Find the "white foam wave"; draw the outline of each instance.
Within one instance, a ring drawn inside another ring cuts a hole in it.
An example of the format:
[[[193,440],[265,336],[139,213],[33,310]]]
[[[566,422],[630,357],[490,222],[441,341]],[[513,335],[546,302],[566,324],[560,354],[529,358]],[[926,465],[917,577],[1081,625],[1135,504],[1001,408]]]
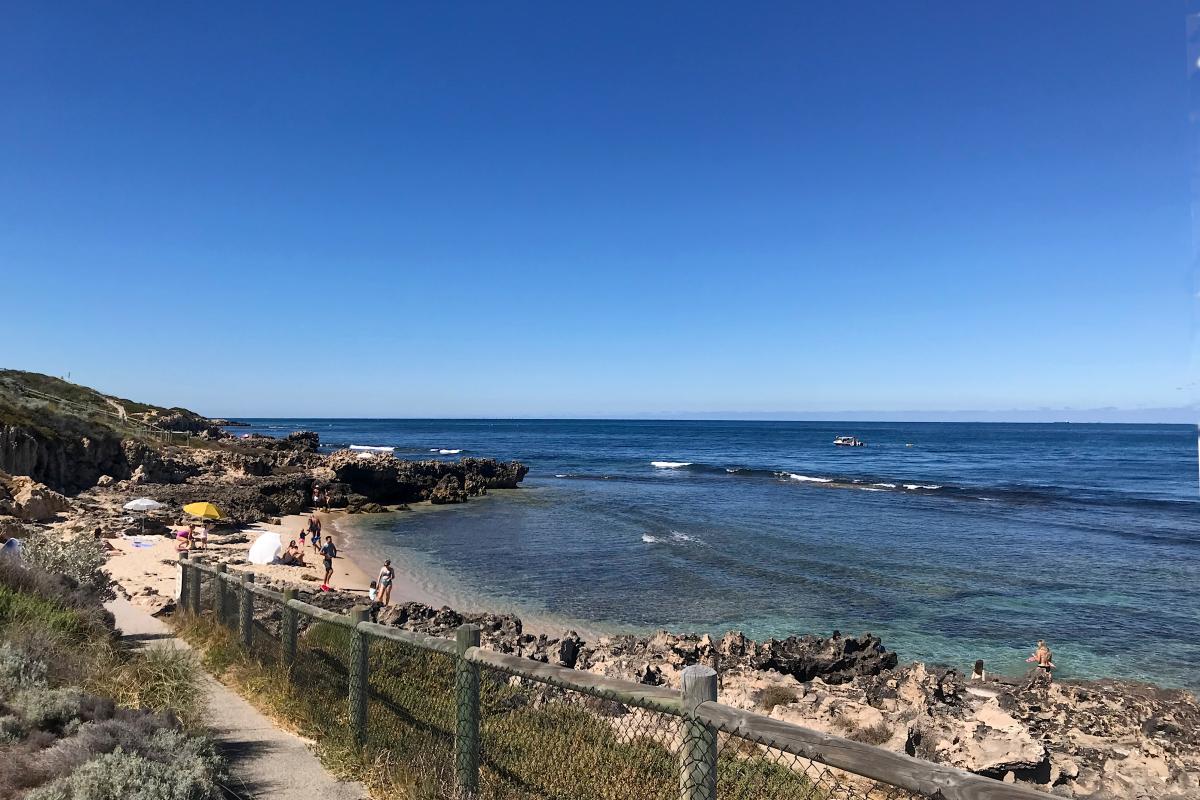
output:
[[[904,488],[911,491],[920,489],[927,490],[936,490],[942,488],[940,485],[932,485],[910,484],[904,484]]]
[[[671,534],[672,540],[678,542],[693,542],[697,541],[694,537],[686,533],[672,529]]]
[[[791,480],[802,482],[823,483],[832,483],[833,479],[827,478],[815,477],[792,473],[786,473]]]
[[[854,487],[861,491],[874,492],[881,492],[885,489],[863,486],[861,487]]]
[[[384,452],[389,453],[394,452],[395,447],[389,446],[369,446],[355,445],[351,444],[348,449],[355,451],[372,452]]]
[[[896,484],[890,483],[875,483],[871,485],[873,486],[883,488],[892,489],[896,488]]]
[[[429,452],[435,452],[439,454],[445,455],[452,454],[458,454],[464,451],[461,449],[446,449],[432,448]]]
[[[675,469],[690,466],[692,462],[657,461],[651,461],[651,465],[657,468],[664,469]]]
[[[640,537],[642,541],[649,544],[658,543],[662,541],[660,538],[653,536],[649,534],[644,534]]]

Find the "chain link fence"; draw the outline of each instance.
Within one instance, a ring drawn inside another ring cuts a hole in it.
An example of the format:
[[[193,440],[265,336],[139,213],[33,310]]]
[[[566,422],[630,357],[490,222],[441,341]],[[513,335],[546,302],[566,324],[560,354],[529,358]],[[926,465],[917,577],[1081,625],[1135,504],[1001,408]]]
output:
[[[326,738],[344,739],[414,797],[516,800],[810,800],[1030,800],[1040,793],[716,703],[716,673],[701,665],[684,669],[682,690],[641,685],[480,649],[478,626],[460,626],[456,640],[429,637],[368,622],[365,609],[344,616],[297,601],[293,591],[279,593],[257,585],[252,574],[199,563],[181,555],[180,607],[183,613],[208,616],[237,634],[248,655],[285,681],[291,716]]]

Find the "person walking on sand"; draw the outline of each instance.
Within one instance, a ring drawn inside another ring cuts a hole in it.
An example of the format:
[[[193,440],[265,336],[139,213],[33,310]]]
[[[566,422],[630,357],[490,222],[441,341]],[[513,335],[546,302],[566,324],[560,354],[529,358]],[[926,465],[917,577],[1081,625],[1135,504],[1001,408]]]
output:
[[[314,514],[310,516],[308,524],[308,530],[311,535],[311,539],[313,550],[319,552],[321,548],[321,524],[319,518]]]
[[[324,560],[325,575],[321,590],[328,591],[331,589],[330,583],[333,575],[333,559],[337,557],[337,549],[331,537],[325,537],[325,541],[321,549]]]
[[[391,564],[390,558],[384,564],[380,571],[378,578],[379,592],[379,597],[380,603],[384,606],[390,605],[390,597],[395,575],[395,571]]]

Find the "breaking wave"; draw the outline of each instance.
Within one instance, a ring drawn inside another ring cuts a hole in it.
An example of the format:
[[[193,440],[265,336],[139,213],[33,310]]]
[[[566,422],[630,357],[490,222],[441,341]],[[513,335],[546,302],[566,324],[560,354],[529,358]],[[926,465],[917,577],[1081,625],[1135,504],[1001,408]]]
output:
[[[693,536],[684,532],[676,530],[670,530],[668,535],[656,535],[648,533],[642,533],[641,538],[642,542],[649,544],[668,544],[672,543],[677,544],[700,543],[700,540]]]
[[[693,462],[656,461],[651,461],[650,464],[656,468],[665,469],[677,469],[692,466]]]
[[[814,477],[801,474],[791,473],[781,473],[781,476],[787,475],[785,476],[793,481],[813,483],[827,484],[835,482],[830,478]]]
[[[441,455],[458,454],[463,452],[463,449],[447,449],[431,448],[430,452],[441,454]]]

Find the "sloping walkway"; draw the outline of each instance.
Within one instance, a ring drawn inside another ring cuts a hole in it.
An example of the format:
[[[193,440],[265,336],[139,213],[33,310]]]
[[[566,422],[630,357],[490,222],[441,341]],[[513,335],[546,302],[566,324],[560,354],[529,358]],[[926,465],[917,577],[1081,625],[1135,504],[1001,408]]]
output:
[[[197,676],[206,690],[211,719],[210,727],[219,746],[229,759],[233,780],[230,787],[234,797],[258,800],[363,800],[369,796],[361,783],[339,781],[326,771],[301,737],[282,730],[240,696],[205,672]],[[182,648],[189,648],[186,643],[176,638],[168,625],[119,597],[106,605],[116,618],[116,623],[124,638],[149,644],[158,641]]]

